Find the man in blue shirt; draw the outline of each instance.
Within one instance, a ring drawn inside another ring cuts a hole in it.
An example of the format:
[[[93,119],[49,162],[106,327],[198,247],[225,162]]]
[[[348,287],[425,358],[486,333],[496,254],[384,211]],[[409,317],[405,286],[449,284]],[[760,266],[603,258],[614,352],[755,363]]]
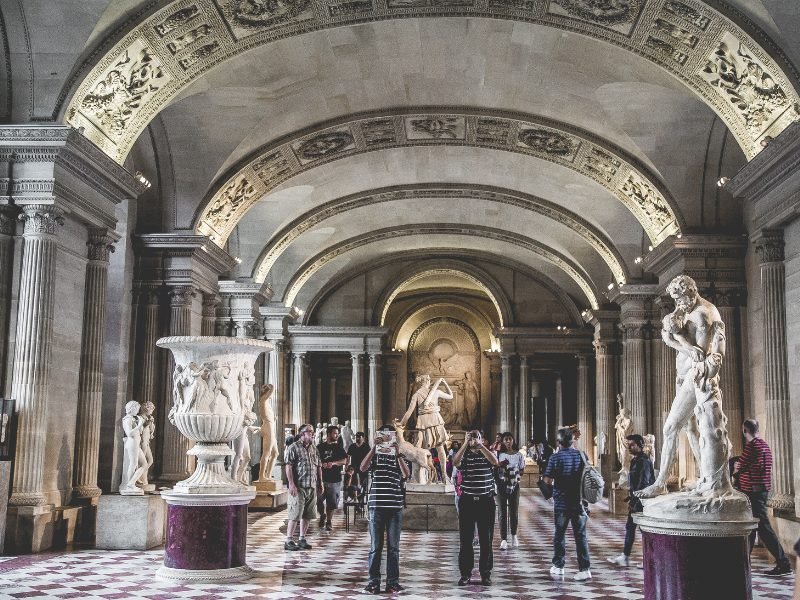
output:
[[[580,490],[584,459],[579,451],[573,447],[573,433],[569,427],[558,429],[557,436],[560,451],[552,455],[548,461],[543,477],[546,484],[554,486],[553,495],[555,524],[553,565],[549,572],[554,579],[564,577],[565,552],[565,534],[567,525],[571,524],[576,544],[579,572],[573,577],[577,581],[591,580],[589,551],[585,528],[588,517],[581,499]]]

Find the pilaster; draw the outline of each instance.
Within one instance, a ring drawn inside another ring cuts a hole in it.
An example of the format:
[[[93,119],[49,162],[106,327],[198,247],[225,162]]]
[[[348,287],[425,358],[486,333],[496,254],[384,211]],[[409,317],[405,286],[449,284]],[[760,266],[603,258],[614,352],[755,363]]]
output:
[[[577,402],[578,426],[581,432],[582,449],[592,458],[595,454],[593,404],[591,398],[589,367],[589,356],[580,353],[577,357]]]
[[[16,232],[18,218],[20,210],[18,206],[0,204],[0,390],[6,389],[6,368],[8,357],[9,330],[10,326],[12,299],[12,279],[14,256],[14,236]]]
[[[306,422],[311,417],[304,410],[305,384],[305,360],[306,356],[304,352],[294,352],[292,359],[292,385],[291,394],[290,421],[298,426]]]

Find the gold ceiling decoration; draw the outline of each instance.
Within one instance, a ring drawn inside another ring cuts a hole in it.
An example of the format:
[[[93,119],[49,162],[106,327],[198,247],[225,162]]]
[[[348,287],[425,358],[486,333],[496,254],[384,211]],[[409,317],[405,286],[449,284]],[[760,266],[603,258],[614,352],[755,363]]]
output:
[[[725,122],[749,159],[758,153],[763,136],[775,136],[798,117],[798,95],[793,84],[798,78],[788,62],[772,41],[743,15],[726,6],[732,19],[699,0],[629,0],[604,4],[590,0],[414,0],[287,0],[281,3],[258,0],[181,0],[172,2],[143,21],[130,23],[130,30],[97,62],[89,62],[66,111],[66,122],[79,129],[121,165],[137,138],[154,116],[197,77],[231,57],[279,39],[321,29],[396,18],[485,17],[533,23],[578,33],[612,43],[656,63],[693,89]],[[450,123],[421,125],[419,131],[447,138],[459,132]],[[568,152],[568,146],[550,138],[551,147]],[[327,144],[339,145],[343,140],[332,134]],[[537,140],[535,132],[528,139]]]

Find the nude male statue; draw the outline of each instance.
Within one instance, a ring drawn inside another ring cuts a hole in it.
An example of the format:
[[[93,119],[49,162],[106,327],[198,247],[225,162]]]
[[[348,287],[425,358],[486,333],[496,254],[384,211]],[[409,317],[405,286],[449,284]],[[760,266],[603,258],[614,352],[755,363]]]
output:
[[[709,502],[729,492],[733,492],[727,466],[730,448],[726,427],[727,420],[721,409],[722,396],[718,385],[720,368],[726,349],[725,329],[717,308],[699,295],[696,284],[692,278],[681,274],[668,285],[667,290],[676,303],[675,311],[665,317],[662,338],[666,345],[676,350],[677,392],[663,429],[663,442],[659,475],[653,484],[634,494],[639,497],[650,498],[667,493],[666,481],[676,456],[679,432],[682,427],[689,426],[693,413],[699,428],[699,453],[700,477],[693,493],[709,498]]]

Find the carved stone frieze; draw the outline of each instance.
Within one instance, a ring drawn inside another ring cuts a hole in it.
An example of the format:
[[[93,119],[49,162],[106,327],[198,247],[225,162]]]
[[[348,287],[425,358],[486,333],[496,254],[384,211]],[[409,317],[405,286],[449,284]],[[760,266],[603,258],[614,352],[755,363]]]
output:
[[[24,205],[22,214],[17,217],[24,222],[24,236],[42,234],[51,235],[55,235],[57,226],[64,224],[63,214],[63,210],[53,205]]]
[[[167,43],[167,47],[173,54],[177,54],[182,51],[193,45],[198,41],[208,36],[212,32],[212,27],[208,24],[202,24],[197,27],[183,34],[176,37],[171,41]]]
[[[100,228],[94,228],[89,230],[89,238],[87,242],[89,260],[108,263],[110,258],[110,254],[115,251],[114,244],[116,239],[108,234],[108,230]]]
[[[664,5],[664,11],[668,12],[682,19],[696,27],[704,31],[706,30],[711,21],[710,17],[703,14],[694,8],[676,0],[668,0]]]
[[[654,21],[654,30],[668,37],[689,48],[694,48],[697,44],[699,38],[688,30],[684,29],[679,26],[664,19],[659,18]]]
[[[347,0],[343,1],[333,0],[328,0],[328,12],[331,17],[339,17],[343,16],[369,12],[375,9],[371,0]]]
[[[154,29],[159,36],[163,37],[169,34],[176,29],[181,27],[195,19],[200,13],[198,6],[194,4],[172,13],[161,22],[154,25]]]
[[[179,61],[182,68],[188,70],[204,59],[215,53],[219,48],[218,42],[214,41],[198,48]]]
[[[252,204],[282,182],[320,164],[375,149],[424,144],[454,144],[496,148],[531,155],[560,164],[589,177],[604,186],[631,210],[655,245],[681,229],[666,191],[634,158],[621,155],[620,151],[603,145],[601,141],[587,132],[546,119],[473,115],[443,112],[438,114],[387,117],[365,116],[357,120],[323,127],[317,132],[262,148],[251,161],[234,167],[236,174],[227,178],[201,210],[196,225],[196,232],[210,236],[217,245],[222,246],[238,222]],[[399,130],[405,133],[405,139],[395,134]]]
[[[584,20],[605,25],[615,25],[633,22],[638,15],[640,8],[640,0],[552,0],[565,10],[569,15]]]
[[[289,22],[295,19],[308,17],[311,10],[311,0],[227,0],[223,2],[223,14],[236,33],[248,35],[260,30],[269,29]]]
[[[688,59],[688,55],[682,51],[678,50],[670,43],[655,37],[649,36],[646,42],[647,46],[665,55],[674,61],[681,65],[685,64]]]

